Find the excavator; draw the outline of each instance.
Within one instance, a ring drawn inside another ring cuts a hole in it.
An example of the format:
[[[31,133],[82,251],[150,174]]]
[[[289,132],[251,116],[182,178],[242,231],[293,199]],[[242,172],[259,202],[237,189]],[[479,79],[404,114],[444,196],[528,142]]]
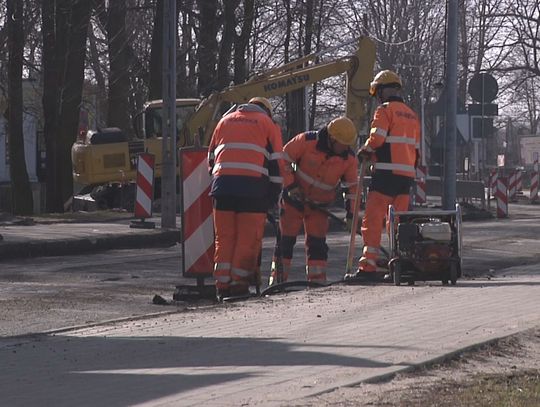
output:
[[[275,68],[263,72],[253,77],[243,84],[235,85],[211,94],[206,99],[176,99],[177,146],[208,145],[214,129],[227,105],[245,103],[254,96],[262,96],[268,98],[285,94],[331,77],[347,73],[346,90],[346,114],[360,130],[364,123],[369,84],[372,79],[375,60],[375,46],[372,40],[367,37],[360,37],[356,51],[352,54],[319,63],[320,53],[314,53]],[[136,155],[145,151],[155,155],[155,187],[158,192],[161,172],[162,135],[162,118],[163,100],[147,101],[143,110],[135,119],[135,137],[129,141],[121,129],[113,128],[90,131],[79,138],[72,147],[73,180],[76,186],[83,186],[78,196],[89,195],[95,200],[98,209],[117,207],[124,207],[130,210],[128,203],[133,203],[133,184],[136,178]]]

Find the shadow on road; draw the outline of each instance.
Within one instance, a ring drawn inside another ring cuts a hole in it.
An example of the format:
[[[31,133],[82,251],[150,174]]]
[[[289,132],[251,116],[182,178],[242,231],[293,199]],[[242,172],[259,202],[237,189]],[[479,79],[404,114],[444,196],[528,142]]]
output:
[[[2,404],[12,406],[35,405],[76,406],[122,406],[136,404],[194,390],[208,389],[205,398],[211,398],[212,391],[221,393],[212,386],[228,383],[233,387],[235,381],[269,374],[267,366],[341,366],[359,368],[384,368],[392,365],[367,358],[342,356],[331,351],[332,346],[285,342],[278,339],[165,337],[94,337],[54,336],[5,347],[0,352],[3,368],[0,377],[0,393],[2,397]],[[362,348],[378,348],[363,344]],[[366,349],[365,353],[373,355],[373,351]],[[313,350],[305,349],[316,346]]]

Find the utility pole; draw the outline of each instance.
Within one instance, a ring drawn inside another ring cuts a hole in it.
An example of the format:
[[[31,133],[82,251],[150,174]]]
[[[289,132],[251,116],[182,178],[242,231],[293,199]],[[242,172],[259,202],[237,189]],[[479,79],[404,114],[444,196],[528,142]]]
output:
[[[425,120],[424,102],[425,92],[424,88],[423,67],[422,55],[418,54],[408,54],[411,55],[420,57],[420,61],[418,65],[406,65],[403,67],[418,69],[418,73],[420,80],[420,121],[421,129],[420,127],[421,139],[421,143],[420,147],[421,153],[421,158],[420,163],[423,167],[427,165],[426,150]]]
[[[162,84],[163,104],[162,113],[163,119],[162,160],[161,179],[162,183],[161,188],[161,222],[162,228],[176,228],[176,115],[176,35],[177,31],[176,22],[176,0],[164,0],[163,5],[164,8],[163,13],[164,17],[163,26],[163,59]]]
[[[445,84],[446,88],[445,135],[445,147],[443,187],[443,200],[442,198],[443,209],[450,210],[454,209],[456,200],[456,135],[457,129],[456,125],[457,103],[457,51],[458,21],[458,0],[448,0],[447,35],[447,63]]]
[[[425,112],[424,107],[425,103],[424,98],[425,97],[424,90],[424,82],[421,76],[420,87],[420,99],[421,107],[420,105],[421,113],[421,165],[425,167],[427,166],[426,151],[426,146],[425,121]],[[420,76],[422,73],[420,70]]]

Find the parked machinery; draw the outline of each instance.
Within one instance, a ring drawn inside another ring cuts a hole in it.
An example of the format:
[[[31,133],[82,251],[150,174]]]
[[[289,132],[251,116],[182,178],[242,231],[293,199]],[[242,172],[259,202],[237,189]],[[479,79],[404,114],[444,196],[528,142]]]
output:
[[[375,59],[375,44],[369,37],[363,37],[359,39],[356,51],[352,54],[334,58],[324,61],[320,52],[311,54],[281,66],[267,70],[250,79],[244,83],[231,86],[218,92],[214,92],[204,99],[176,99],[177,145],[181,147],[196,145],[207,145],[224,110],[232,104],[245,103],[254,96],[271,97],[285,94],[333,77],[346,73],[346,114],[360,130],[366,119],[366,104],[369,97],[368,88],[372,78]],[[104,208],[112,202],[121,201],[120,197],[127,186],[135,181],[137,153],[146,152],[154,154],[156,158],[155,164],[156,190],[159,194],[162,159],[162,119],[163,101],[155,100],[146,103],[143,111],[136,118],[134,125],[136,137],[127,137],[122,134],[123,129],[109,129],[82,135],[72,147],[73,181],[82,187],[81,195],[90,193],[93,198],[99,196]]]
[[[394,284],[399,285],[405,281],[411,286],[417,280],[426,281],[439,280],[446,286],[449,282],[454,286],[462,273],[461,269],[462,259],[462,214],[460,206],[456,204],[455,210],[440,210],[396,212],[391,204],[388,211],[389,227],[388,232],[389,236],[390,252],[389,268]]]

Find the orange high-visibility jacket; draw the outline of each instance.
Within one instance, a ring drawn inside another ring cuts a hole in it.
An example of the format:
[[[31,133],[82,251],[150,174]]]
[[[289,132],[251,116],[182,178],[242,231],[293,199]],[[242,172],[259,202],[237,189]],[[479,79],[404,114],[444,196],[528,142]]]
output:
[[[214,131],[208,150],[208,165],[213,178],[210,195],[215,196],[240,196],[261,198],[279,194],[283,181],[282,175],[284,170],[281,133],[279,128],[261,108],[253,104],[240,105],[237,110],[222,118]]]
[[[284,147],[284,161],[290,164],[285,167],[284,186],[288,187],[295,182],[300,188],[305,198],[313,202],[326,204],[335,201],[336,188],[340,185],[348,191],[347,200],[355,198],[358,172],[358,162],[353,152],[349,150],[339,156],[335,154],[328,148],[328,137],[326,129],[319,131],[311,131],[299,134],[288,142]],[[291,165],[295,163],[296,169]]]
[[[418,118],[414,111],[407,106],[401,98],[395,97],[381,105],[376,109],[371,126],[370,135],[365,144],[366,151],[375,152],[376,160],[374,166],[376,172],[381,171],[387,171],[393,174],[413,178],[415,177],[415,163],[420,143],[420,126]]]

